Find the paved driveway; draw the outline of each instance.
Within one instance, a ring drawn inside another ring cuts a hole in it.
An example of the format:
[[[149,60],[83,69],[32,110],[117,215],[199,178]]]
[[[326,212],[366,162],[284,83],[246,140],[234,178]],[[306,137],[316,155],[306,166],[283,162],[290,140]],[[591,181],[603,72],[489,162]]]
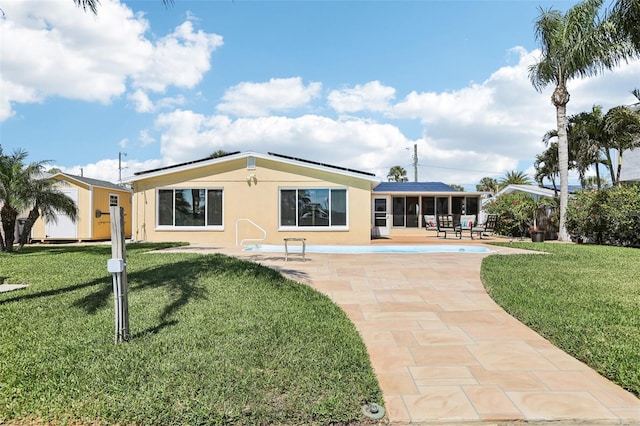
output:
[[[391,424],[414,423],[494,421],[505,420],[548,421],[577,421],[571,424],[640,424],[640,400],[557,348],[502,310],[486,293],[479,278],[480,265],[484,254],[459,253],[401,254],[364,254],[352,255],[308,254],[306,262],[296,257],[284,263],[284,256],[270,253],[245,253],[235,249],[216,250],[255,261],[279,270],[284,274],[324,293],[344,309],[363,337],[385,398],[384,404]],[[504,253],[515,250],[490,247]]]

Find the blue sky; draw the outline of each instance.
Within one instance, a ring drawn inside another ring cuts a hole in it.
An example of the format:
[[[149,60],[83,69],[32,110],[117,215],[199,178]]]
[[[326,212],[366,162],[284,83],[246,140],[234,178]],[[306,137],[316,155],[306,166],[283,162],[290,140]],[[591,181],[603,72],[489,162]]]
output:
[[[274,152],[369,171],[384,179],[390,167],[401,164],[413,179],[413,145],[418,147],[418,180],[461,184],[470,190],[484,175],[498,178],[509,170],[523,170],[533,175],[533,158],[544,149],[541,136],[555,125],[555,112],[549,101],[551,88],[538,94],[527,79],[527,68],[538,55],[533,26],[540,7],[566,10],[574,1],[177,1],[167,9],[160,0],[130,1],[102,0],[97,17],[76,8],[71,0],[0,0],[5,16],[1,19],[0,68],[0,143],[5,151],[24,147],[32,160],[45,160],[68,172],[113,181],[118,179],[118,152],[125,152],[123,177],[138,171],[205,157],[216,150]],[[640,62],[636,61],[598,77],[571,82],[569,114],[585,111],[596,103],[606,108],[635,102],[629,91],[640,86]]]

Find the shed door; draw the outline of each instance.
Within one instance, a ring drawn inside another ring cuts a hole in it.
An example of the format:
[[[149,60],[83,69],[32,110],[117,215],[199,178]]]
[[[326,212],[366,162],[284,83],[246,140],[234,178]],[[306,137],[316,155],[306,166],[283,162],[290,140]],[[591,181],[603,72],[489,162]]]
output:
[[[55,214],[57,221],[47,221],[45,227],[46,238],[53,239],[77,239],[77,224],[72,221],[67,215],[60,213]],[[62,188],[59,190],[74,201],[77,206],[78,204],[78,188]]]

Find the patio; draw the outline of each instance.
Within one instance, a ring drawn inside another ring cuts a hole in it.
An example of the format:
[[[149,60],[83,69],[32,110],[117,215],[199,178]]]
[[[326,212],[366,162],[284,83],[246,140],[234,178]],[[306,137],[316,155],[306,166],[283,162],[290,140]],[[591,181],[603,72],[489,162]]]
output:
[[[455,254],[441,253],[419,254],[360,254],[356,255],[308,254],[306,262],[296,259],[285,263],[283,254],[243,252],[235,248],[190,247],[203,252],[221,252],[267,265],[326,294],[346,312],[364,338],[385,399],[384,404],[391,424],[415,423],[501,421],[574,422],[596,424],[640,424],[640,400],[557,348],[503,311],[486,293],[479,278],[480,264],[485,254]],[[515,253],[515,249],[490,247],[501,253]],[[428,239],[440,243],[462,243],[458,240]],[[376,244],[402,241],[376,240]],[[465,239],[462,244],[472,243]]]

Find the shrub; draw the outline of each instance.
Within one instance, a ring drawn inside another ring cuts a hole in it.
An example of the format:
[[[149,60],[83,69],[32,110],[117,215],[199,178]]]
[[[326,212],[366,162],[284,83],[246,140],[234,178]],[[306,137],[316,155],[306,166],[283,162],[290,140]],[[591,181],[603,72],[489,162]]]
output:
[[[501,235],[524,236],[528,228],[528,222],[534,209],[534,202],[532,197],[528,194],[517,192],[501,195],[486,208],[489,213],[498,215],[498,222],[496,232]]]
[[[634,185],[618,185],[610,189],[582,191],[575,194],[570,200],[567,210],[567,228],[572,236],[584,238],[594,243],[627,246],[640,246],[640,186]]]

